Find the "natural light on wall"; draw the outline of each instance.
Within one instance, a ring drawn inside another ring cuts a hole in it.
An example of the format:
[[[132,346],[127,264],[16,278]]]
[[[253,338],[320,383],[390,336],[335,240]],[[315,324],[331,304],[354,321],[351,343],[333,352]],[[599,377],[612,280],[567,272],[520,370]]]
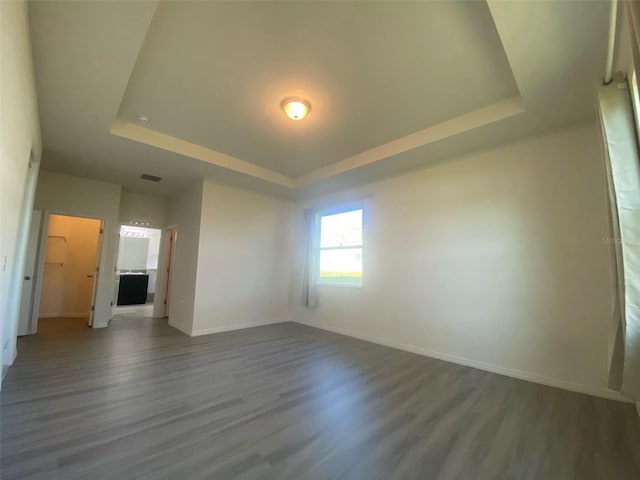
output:
[[[636,128],[638,132],[638,137],[640,140],[640,90],[638,86],[637,72],[634,70],[631,75],[631,94],[633,107],[635,115],[635,121]]]
[[[359,209],[341,213],[321,216],[320,227],[319,284],[351,285],[358,286],[362,285],[362,250],[363,240],[362,230],[363,210]]]

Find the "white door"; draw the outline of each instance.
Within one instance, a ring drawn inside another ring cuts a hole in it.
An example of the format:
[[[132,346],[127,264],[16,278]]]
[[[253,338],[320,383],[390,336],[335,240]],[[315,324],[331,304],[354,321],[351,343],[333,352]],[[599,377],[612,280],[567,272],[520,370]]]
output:
[[[88,325],[92,327],[94,320],[97,290],[99,282],[100,267],[102,251],[102,247],[104,234],[104,221],[101,221],[99,232],[96,254],[96,264],[93,275],[92,297],[90,310],[88,320]]]
[[[23,280],[18,328],[18,336],[36,333],[30,328],[33,323],[33,316],[38,314],[36,305],[34,309],[34,298],[36,278],[38,264],[37,260],[38,252],[38,246],[40,238],[42,218],[42,210],[33,210],[28,239]]]

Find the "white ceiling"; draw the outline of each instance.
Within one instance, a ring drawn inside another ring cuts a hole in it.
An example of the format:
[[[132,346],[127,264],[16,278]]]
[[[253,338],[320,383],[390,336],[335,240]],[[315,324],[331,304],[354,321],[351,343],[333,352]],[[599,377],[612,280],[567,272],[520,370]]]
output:
[[[256,164],[285,175],[295,177],[481,107],[519,94],[488,8],[485,2],[464,3],[460,2],[361,3],[224,3],[218,2],[180,3],[168,2],[159,4],[132,74],[117,118],[134,123],[136,114],[144,113],[151,118],[150,128]],[[280,109],[280,100],[293,95],[302,96],[312,102],[312,109],[305,121],[293,122]]]
[[[595,90],[604,68],[608,2],[306,2],[82,2],[50,1],[30,3],[31,30],[44,144],[43,168],[119,183],[129,190],[171,195],[202,175],[226,183],[283,196],[314,194],[359,183],[538,132],[593,119]],[[278,107],[283,97],[300,94],[312,103],[311,113],[301,122],[290,121]],[[139,180],[141,172],[164,177],[158,185]],[[152,120],[145,126],[135,124],[136,114],[145,114]]]

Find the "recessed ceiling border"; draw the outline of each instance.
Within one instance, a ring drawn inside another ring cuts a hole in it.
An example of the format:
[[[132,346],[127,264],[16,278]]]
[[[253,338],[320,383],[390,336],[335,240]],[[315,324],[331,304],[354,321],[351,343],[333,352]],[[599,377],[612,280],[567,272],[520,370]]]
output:
[[[511,117],[525,111],[522,97],[518,95],[483,107],[365,151],[303,175],[296,177],[290,177],[229,155],[135,124],[117,119],[113,121],[110,132],[114,135],[185,156],[291,189],[307,185],[336,176],[361,167],[378,162],[401,153]]]
[[[392,156],[448,138],[482,126],[502,120],[521,113],[525,111],[521,96],[515,96],[489,105],[400,138],[368,150],[300,176],[295,179],[296,187],[306,185],[330,178],[357,168],[381,161]]]
[[[285,187],[294,188],[295,184],[292,178],[254,164],[202,146],[131,123],[115,120],[112,124],[110,132],[115,135],[144,144],[185,156],[250,176]]]

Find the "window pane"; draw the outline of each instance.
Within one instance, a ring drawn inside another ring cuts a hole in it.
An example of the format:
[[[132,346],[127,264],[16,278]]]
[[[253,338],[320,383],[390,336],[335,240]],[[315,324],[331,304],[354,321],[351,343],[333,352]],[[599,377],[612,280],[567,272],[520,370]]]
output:
[[[349,249],[325,250],[320,250],[320,282],[325,283],[329,283],[351,285],[362,285],[362,248],[351,248]]]
[[[640,91],[638,85],[638,81],[636,71],[634,70],[631,77],[631,95],[632,97],[636,123],[636,126],[638,134],[638,139],[640,139]]]
[[[362,246],[362,209],[331,215],[321,216],[321,235],[320,244],[321,248],[329,247],[348,246]]]

